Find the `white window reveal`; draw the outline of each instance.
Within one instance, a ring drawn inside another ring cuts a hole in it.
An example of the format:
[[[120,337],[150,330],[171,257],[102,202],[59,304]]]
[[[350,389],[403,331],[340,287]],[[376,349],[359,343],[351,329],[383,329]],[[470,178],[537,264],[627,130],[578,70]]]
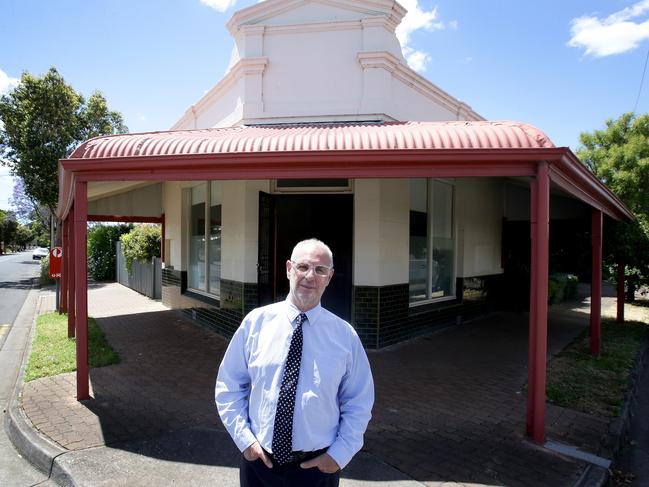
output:
[[[208,181],[191,188],[190,231],[190,236],[188,276],[188,287],[195,290],[218,296],[220,295],[221,257],[221,231],[222,193],[220,181]]]
[[[449,299],[455,297],[455,243],[453,219],[453,185],[449,182],[436,179],[410,179],[410,233],[409,237],[410,247],[409,270],[409,302],[413,304],[442,299]]]

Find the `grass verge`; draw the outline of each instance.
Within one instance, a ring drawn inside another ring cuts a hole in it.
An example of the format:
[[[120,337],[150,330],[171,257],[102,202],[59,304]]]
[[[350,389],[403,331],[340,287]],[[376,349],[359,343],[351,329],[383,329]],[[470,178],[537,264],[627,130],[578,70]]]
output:
[[[649,335],[649,327],[646,323],[631,321],[621,324],[611,320],[602,320],[602,349],[600,357],[593,357],[589,351],[589,335],[587,330],[550,362],[548,368],[547,398],[553,404],[595,415],[613,417],[619,415],[625,392],[630,384],[630,373],[634,365],[639,348]]]
[[[24,381],[30,381],[38,378],[51,376],[76,370],[76,343],[74,338],[67,338],[67,315],[59,315],[57,311],[37,316],[36,325],[36,332],[29,361],[25,373]],[[103,333],[93,318],[88,318],[88,333],[89,361],[90,367],[98,367],[118,363],[120,358],[107,341]]]

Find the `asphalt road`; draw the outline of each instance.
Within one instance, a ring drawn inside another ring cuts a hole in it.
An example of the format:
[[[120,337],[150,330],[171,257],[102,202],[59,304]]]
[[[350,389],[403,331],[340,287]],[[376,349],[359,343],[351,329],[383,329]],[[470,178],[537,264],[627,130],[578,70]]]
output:
[[[8,402],[12,395],[27,341],[35,303],[36,291],[30,292],[32,282],[40,273],[39,261],[32,261],[31,252],[23,252],[18,254],[0,255],[0,404],[3,414],[2,420],[3,425],[0,429],[0,486],[22,487],[38,485],[48,485],[47,476],[38,471],[15,450],[5,431],[4,424]],[[28,298],[30,298],[24,310],[20,311]]]
[[[13,323],[26,297],[31,285],[33,279],[39,275],[40,265],[40,261],[32,259],[31,251],[13,254],[0,255],[0,325],[4,325]]]

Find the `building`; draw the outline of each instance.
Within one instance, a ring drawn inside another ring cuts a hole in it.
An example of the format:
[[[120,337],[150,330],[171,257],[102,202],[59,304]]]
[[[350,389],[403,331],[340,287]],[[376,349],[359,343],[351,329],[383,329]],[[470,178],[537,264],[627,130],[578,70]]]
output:
[[[623,204],[588,172],[568,148],[557,148],[541,131],[524,123],[486,121],[469,107],[414,72],[405,63],[394,31],[406,11],[393,0],[296,1],[269,0],[236,12],[227,25],[235,41],[229,70],[220,82],[184,114],[169,132],[119,135],[88,140],[61,162],[59,210],[68,259],[62,304],[78,334],[78,398],[87,397],[85,271],[85,224],[88,219],[162,222],[164,230],[163,304],[179,309],[228,337],[251,308],[283,298],[288,289],[284,266],[293,245],[302,238],[317,237],[331,245],[335,258],[335,276],[322,304],[350,320],[368,348],[379,348],[484,311],[494,297],[506,292],[503,235],[510,222],[525,222],[525,233],[532,229],[531,264],[531,409],[529,432],[536,438],[542,436],[547,312],[548,232],[550,219],[586,219],[592,223],[593,247],[601,252],[602,214],[627,221],[633,217]],[[593,261],[593,276],[601,274],[601,256]],[[593,310],[593,331],[599,331],[599,310]]]

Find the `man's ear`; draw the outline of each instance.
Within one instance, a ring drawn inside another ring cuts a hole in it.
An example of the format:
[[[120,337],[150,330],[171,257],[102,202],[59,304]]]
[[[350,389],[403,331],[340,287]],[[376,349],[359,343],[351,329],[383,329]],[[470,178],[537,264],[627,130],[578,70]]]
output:
[[[292,264],[290,260],[287,260],[286,263],[286,267],[287,279],[291,280],[290,279],[290,272],[292,268]]]
[[[332,278],[334,274],[334,269],[332,268],[329,274],[329,276],[328,280],[327,285],[330,283]]]

